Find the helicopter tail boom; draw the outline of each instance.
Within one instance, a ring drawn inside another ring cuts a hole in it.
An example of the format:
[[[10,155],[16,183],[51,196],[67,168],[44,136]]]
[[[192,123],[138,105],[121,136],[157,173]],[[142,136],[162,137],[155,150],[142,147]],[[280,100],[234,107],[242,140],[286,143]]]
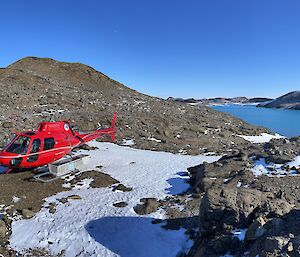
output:
[[[84,143],[85,143],[92,140],[99,138],[105,135],[109,135],[111,138],[112,143],[115,139],[115,124],[117,117],[117,111],[114,115],[111,123],[111,127],[107,128],[101,129],[96,130],[90,133],[82,134],[78,134],[77,136],[81,138]]]

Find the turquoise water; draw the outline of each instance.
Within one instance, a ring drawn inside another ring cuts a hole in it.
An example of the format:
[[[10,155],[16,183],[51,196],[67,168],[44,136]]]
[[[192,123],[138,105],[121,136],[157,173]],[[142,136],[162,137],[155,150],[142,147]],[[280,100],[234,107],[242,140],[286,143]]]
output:
[[[300,136],[300,111],[296,110],[273,109],[265,108],[259,108],[254,106],[246,105],[226,105],[222,106],[211,106],[211,108],[219,111],[226,112],[237,117],[242,119],[251,124],[265,127],[272,131],[288,137],[296,136]]]

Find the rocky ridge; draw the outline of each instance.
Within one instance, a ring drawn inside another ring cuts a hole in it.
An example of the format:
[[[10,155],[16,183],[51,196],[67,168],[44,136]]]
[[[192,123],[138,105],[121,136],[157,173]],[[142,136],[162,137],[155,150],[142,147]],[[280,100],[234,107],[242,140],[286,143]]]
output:
[[[277,98],[271,101],[268,101],[264,103],[259,104],[258,107],[275,108],[280,108],[289,109],[300,110],[300,91],[294,91]]]

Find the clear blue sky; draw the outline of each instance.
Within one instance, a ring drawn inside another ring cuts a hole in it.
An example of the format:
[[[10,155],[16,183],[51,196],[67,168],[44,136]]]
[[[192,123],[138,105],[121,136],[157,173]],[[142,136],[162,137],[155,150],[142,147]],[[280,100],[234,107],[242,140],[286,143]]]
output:
[[[300,1],[278,0],[218,0],[179,1],[173,0],[134,0],[81,0],[18,0],[0,1],[0,67],[4,67],[25,56],[50,57],[61,61],[80,62],[89,65],[115,79],[143,93],[163,97],[173,96],[178,97],[193,97],[197,98],[223,96],[266,96],[275,97],[290,91],[300,89]]]

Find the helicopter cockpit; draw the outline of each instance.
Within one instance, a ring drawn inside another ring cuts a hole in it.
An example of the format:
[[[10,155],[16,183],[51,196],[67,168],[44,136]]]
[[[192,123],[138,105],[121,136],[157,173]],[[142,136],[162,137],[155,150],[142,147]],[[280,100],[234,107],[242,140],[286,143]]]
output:
[[[6,152],[18,154],[25,154],[27,153],[30,142],[30,138],[26,136],[22,135],[16,136],[18,135],[15,135],[12,141],[14,141],[10,144],[9,144],[5,150]]]

